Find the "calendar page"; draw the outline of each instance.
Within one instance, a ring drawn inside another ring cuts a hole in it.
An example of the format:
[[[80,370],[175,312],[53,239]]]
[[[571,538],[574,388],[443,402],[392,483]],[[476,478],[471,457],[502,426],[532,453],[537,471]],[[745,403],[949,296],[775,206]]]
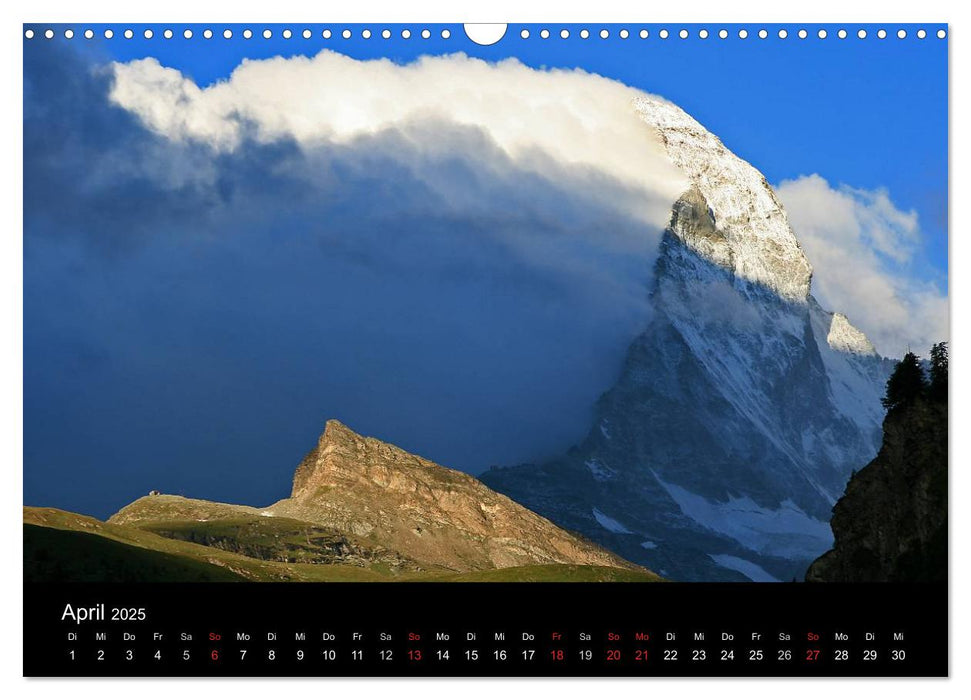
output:
[[[173,24],[28,24],[23,26],[23,461],[24,676],[948,676],[948,26],[943,24]]]

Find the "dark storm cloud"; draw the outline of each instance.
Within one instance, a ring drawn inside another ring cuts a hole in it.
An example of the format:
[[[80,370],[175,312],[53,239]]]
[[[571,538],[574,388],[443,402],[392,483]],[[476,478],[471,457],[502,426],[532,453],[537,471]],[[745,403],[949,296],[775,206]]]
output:
[[[355,429],[469,472],[542,457],[564,449],[585,433],[591,405],[618,372],[627,344],[647,321],[647,284],[658,235],[609,204],[632,199],[631,191],[595,173],[548,164],[542,176],[518,168],[479,131],[436,122],[376,133],[341,145],[299,146],[290,141],[247,142],[228,154],[157,137],[108,100],[108,74],[48,47],[25,58],[25,501],[60,506],[104,515],[150,489],[260,505],[286,495],[292,470],[330,417],[340,418]],[[432,129],[441,148],[423,149]]]

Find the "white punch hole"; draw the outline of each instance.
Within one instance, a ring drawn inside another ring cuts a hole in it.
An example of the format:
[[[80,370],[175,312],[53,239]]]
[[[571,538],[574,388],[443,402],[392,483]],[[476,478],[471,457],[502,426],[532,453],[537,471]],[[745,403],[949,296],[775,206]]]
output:
[[[465,24],[464,29],[466,34],[470,40],[479,45],[487,46],[495,44],[502,39],[505,35],[507,28],[507,24]]]

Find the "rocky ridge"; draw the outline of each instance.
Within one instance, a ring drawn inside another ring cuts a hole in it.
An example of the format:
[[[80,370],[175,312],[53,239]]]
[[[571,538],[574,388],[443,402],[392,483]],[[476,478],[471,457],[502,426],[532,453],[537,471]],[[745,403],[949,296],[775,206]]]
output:
[[[107,522],[120,525],[135,525],[165,536],[248,554],[261,551],[232,534],[259,521],[273,525],[275,536],[286,535],[295,562],[323,563],[313,556],[328,557],[327,563],[381,563],[395,570],[462,572],[551,564],[609,567],[642,572],[641,568],[578,536],[565,531],[501,494],[494,492],[472,476],[439,465],[379,440],[359,435],[336,420],[330,420],[317,443],[295,470],[291,496],[263,509],[162,495],[143,497],[118,512]]]
[[[314,449],[306,456],[296,470],[291,497],[264,510],[266,514],[287,516],[325,525],[363,537],[377,537],[389,548],[425,564],[463,571],[486,568],[501,568],[540,563],[564,563],[627,567],[631,564],[595,545],[566,532],[503,495],[494,492],[474,477],[436,464],[376,439],[361,436],[337,421],[330,420]]]

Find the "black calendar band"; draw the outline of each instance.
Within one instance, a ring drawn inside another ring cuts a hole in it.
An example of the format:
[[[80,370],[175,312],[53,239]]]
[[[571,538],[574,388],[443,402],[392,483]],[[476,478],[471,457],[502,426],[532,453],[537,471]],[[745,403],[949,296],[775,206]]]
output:
[[[33,584],[25,587],[25,676],[717,676],[947,676],[947,586],[938,584],[602,584],[344,583],[224,584]]]

